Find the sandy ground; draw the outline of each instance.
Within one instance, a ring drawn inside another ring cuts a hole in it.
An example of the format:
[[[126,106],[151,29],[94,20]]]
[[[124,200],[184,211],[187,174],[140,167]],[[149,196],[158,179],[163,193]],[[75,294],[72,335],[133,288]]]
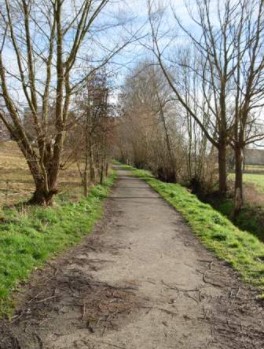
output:
[[[255,291],[242,283],[235,272],[205,249],[193,235],[181,216],[170,207],[143,181],[132,177],[128,171],[119,171],[119,178],[116,186],[106,204],[105,215],[93,234],[82,243],[48,265],[42,270],[36,271],[29,282],[16,296],[19,304],[16,314],[10,322],[1,322],[0,327],[0,349],[18,348],[23,349],[85,349],[206,349],[243,349],[264,348],[264,326],[263,307],[255,300],[256,295]]]

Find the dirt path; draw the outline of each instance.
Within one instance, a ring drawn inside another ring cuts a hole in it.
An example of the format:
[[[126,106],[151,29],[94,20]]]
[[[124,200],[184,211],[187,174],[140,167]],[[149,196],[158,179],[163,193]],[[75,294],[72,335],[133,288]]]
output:
[[[97,227],[95,232],[79,246],[74,248],[58,260],[54,261],[42,271],[37,271],[30,282],[18,296],[21,305],[11,323],[1,323],[0,348],[44,349],[114,349],[200,349],[264,348],[263,308],[255,300],[256,293],[240,282],[236,274],[202,247],[177,212],[171,208],[141,180],[133,178],[127,171],[119,171],[119,179],[116,187],[107,203],[105,217]]]

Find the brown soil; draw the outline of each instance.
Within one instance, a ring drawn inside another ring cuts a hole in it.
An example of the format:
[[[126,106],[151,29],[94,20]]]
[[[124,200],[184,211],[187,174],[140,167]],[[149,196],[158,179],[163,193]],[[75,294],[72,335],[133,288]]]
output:
[[[263,307],[256,300],[256,292],[241,282],[235,272],[205,249],[193,235],[181,216],[170,207],[142,181],[131,177],[128,172],[120,171],[118,183],[106,205],[105,216],[93,233],[83,243],[47,265],[43,270],[36,271],[28,284],[21,288],[15,297],[18,303],[16,314],[10,322],[4,321],[0,324],[0,349],[37,349],[41,348],[50,349],[107,349],[111,348],[126,349],[243,349],[264,348]]]

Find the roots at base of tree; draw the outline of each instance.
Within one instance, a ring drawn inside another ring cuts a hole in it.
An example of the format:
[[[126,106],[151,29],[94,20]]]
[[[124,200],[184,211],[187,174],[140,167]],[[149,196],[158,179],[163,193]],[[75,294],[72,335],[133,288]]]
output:
[[[58,192],[58,190],[57,189],[53,189],[48,192],[41,190],[36,190],[33,194],[32,198],[27,202],[28,205],[32,205],[47,206],[51,206],[53,203],[53,198]]]

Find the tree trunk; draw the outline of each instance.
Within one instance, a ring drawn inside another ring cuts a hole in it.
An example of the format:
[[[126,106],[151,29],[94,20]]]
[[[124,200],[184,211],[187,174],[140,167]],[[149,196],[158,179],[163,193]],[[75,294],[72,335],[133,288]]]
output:
[[[50,206],[53,204],[53,199],[54,195],[58,193],[58,191],[56,188],[50,189],[47,191],[45,188],[43,184],[43,181],[40,181],[36,183],[35,182],[36,186],[35,191],[32,196],[30,200],[28,202],[29,205],[33,205]]]
[[[59,191],[55,190],[51,190],[48,192],[45,191],[39,188],[37,188],[33,194],[33,195],[29,201],[27,203],[30,205],[35,205],[48,206],[52,206],[53,202],[53,196]]]
[[[83,176],[83,180],[84,196],[87,197],[88,195],[88,168],[85,168],[85,170]]]
[[[105,169],[105,175],[107,178],[109,169],[109,164],[110,163],[106,162]]]
[[[88,129],[86,124],[85,141],[85,166],[83,176],[83,180],[84,196],[87,197],[88,195],[88,174],[90,158],[90,143]]]
[[[32,196],[27,203],[30,205],[37,205],[48,206],[52,205],[53,201],[53,196],[58,193],[57,186],[57,180],[58,172],[50,171],[48,170],[51,156],[51,153],[46,152],[45,164],[39,160],[36,154],[29,148],[20,142],[16,141],[25,158],[27,162],[28,167],[33,178],[35,186],[35,190]]]
[[[94,156],[92,147],[92,145],[93,147],[91,138],[92,136],[90,132],[88,140],[88,149],[87,149],[89,160],[89,166],[90,178],[90,182],[93,183],[95,182],[95,177],[94,160]]]
[[[93,183],[95,182],[95,172],[93,158],[92,153],[90,157],[89,156],[89,161],[90,177],[90,182]]]
[[[227,145],[223,144],[219,146],[218,151],[218,166],[219,184],[219,191],[222,196],[225,196],[227,191],[227,175],[226,156],[226,146]]]
[[[167,181],[176,182],[176,184],[178,180],[177,175],[176,161],[171,145],[168,129],[165,118],[163,110],[163,108],[160,102],[161,111],[160,109],[160,114],[162,121],[165,133],[166,144],[169,157],[170,163],[169,169],[166,170],[169,172],[168,177],[170,177],[171,178]]]
[[[100,167],[100,183],[102,186],[104,179],[104,164],[103,161]]]
[[[238,215],[243,205],[243,149],[239,144],[235,146],[235,182],[234,201],[234,219]]]

